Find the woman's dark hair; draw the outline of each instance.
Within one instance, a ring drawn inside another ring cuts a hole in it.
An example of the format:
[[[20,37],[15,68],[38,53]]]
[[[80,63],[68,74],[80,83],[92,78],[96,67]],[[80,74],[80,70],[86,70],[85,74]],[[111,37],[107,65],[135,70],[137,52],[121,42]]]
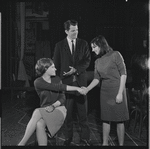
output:
[[[108,43],[104,36],[100,35],[98,36],[93,39],[92,38],[91,44],[93,44],[99,47],[101,48],[99,49],[101,49],[99,54],[98,57],[100,57],[113,50],[108,44]]]
[[[78,25],[78,22],[74,20],[69,20],[65,22],[64,25],[65,30],[69,31],[71,25],[74,26]]]
[[[36,75],[38,76],[42,76],[46,71],[53,63],[53,60],[49,58],[42,58],[38,60],[35,66]]]

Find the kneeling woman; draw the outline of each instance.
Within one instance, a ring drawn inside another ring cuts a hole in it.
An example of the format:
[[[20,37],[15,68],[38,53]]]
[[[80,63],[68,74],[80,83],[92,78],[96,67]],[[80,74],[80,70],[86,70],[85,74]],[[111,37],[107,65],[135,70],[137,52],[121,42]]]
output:
[[[35,89],[37,93],[40,98],[40,103],[41,107],[36,109],[35,110],[26,128],[25,134],[24,135],[22,139],[18,145],[25,145],[28,140],[33,133],[36,129],[36,127],[47,127],[51,135],[51,137],[53,137],[61,127],[63,125],[66,115],[66,109],[64,105],[65,99],[64,91],[75,91],[82,92],[82,89],[78,87],[70,86],[63,84],[61,84],[61,82],[60,78],[56,76],[56,70],[55,66],[53,62],[50,58],[43,58],[39,60],[38,59],[36,66],[35,65],[36,72],[40,77],[37,78],[34,82]],[[46,132],[41,130],[41,134],[38,128],[37,130],[37,134],[38,144],[41,145],[47,145],[47,141]]]

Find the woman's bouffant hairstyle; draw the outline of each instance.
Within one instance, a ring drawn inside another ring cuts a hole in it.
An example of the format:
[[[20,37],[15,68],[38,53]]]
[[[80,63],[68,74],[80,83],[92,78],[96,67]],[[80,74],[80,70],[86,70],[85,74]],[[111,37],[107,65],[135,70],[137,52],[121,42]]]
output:
[[[42,76],[46,71],[53,63],[53,60],[49,58],[42,58],[38,60],[35,66],[36,75],[38,76]]]
[[[113,51],[113,49],[109,46],[107,41],[104,36],[100,35],[98,36],[93,39],[92,38],[91,44],[93,44],[99,47],[100,47],[100,52],[98,56],[99,57],[100,57],[111,51]]]

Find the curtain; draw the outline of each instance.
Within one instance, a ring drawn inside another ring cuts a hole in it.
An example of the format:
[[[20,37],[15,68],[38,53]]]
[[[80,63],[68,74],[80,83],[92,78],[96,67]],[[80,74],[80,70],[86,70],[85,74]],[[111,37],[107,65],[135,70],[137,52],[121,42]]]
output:
[[[0,77],[1,75],[1,12],[0,14]],[[0,78],[0,90],[1,88],[1,76]]]
[[[19,53],[20,53],[19,55],[20,59],[19,61],[18,76],[18,80],[24,80],[26,81],[25,86],[25,87],[29,87],[30,86],[26,72],[25,67],[23,63],[24,52],[25,46],[25,2],[20,2],[20,27],[17,28],[22,30],[21,31],[21,32],[19,31],[17,32],[20,32],[21,36],[21,49]]]

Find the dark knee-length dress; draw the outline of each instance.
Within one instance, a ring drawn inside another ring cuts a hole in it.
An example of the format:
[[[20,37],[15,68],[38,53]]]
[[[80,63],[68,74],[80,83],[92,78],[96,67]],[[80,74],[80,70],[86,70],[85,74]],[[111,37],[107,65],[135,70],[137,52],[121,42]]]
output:
[[[123,102],[119,104],[117,103],[116,102],[116,96],[117,96],[120,84],[120,79],[121,75],[126,75],[126,69],[122,55],[117,51],[111,51],[95,61],[95,65],[94,78],[101,80],[100,95],[101,116],[101,119],[105,121],[113,121],[117,122],[121,121],[125,121],[129,119],[129,115],[128,110],[127,101],[125,89],[124,88],[123,95]]]
[[[51,82],[52,83],[48,83],[41,77],[37,78],[34,83],[36,91],[40,98],[40,108],[38,108],[40,112],[42,117],[44,120],[49,131],[51,135],[51,137],[53,137],[61,127],[63,125],[66,115],[66,111],[67,111],[64,105],[65,101],[66,100],[65,95],[62,91],[66,91],[66,85],[62,84],[60,79],[57,75],[56,77],[52,77]],[[50,112],[50,113],[45,110],[45,107],[49,106],[56,102],[57,101],[58,101],[62,104],[60,106],[55,108],[53,112]]]

